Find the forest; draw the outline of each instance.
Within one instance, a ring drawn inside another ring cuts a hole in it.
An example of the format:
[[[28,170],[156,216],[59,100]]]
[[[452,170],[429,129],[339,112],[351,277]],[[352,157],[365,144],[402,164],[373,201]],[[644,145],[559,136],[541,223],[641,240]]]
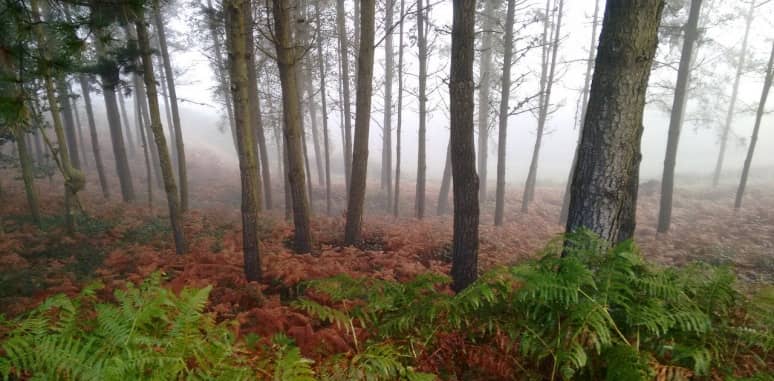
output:
[[[0,0],[0,380],[427,380],[703,380],[774,381],[774,110],[768,99],[774,80],[774,0]]]

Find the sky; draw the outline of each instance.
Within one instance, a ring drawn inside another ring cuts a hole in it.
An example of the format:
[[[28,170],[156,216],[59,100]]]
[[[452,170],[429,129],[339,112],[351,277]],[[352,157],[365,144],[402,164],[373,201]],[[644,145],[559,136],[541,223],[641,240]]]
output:
[[[552,102],[561,106],[548,120],[540,156],[538,182],[563,184],[569,172],[578,132],[575,126],[576,104],[583,82],[591,34],[594,0],[566,0],[559,52],[561,78],[553,89]],[[213,100],[212,91],[215,81],[202,45],[185,50],[172,51],[173,64],[181,74],[177,79],[178,93],[184,99],[194,101],[181,103],[185,145],[196,154],[207,154],[220,161],[237,165],[230,134],[218,132],[217,126],[224,121],[226,111]],[[448,75],[448,49],[443,48],[450,43],[449,33],[436,32],[439,47],[429,61],[428,87],[437,90],[430,95],[429,104],[435,108],[428,117],[428,176],[431,181],[439,179],[442,173],[448,141],[448,116],[444,105],[449,93],[444,82]],[[687,123],[682,130],[676,171],[678,175],[710,179],[718,151],[717,127]],[[520,187],[525,180],[536,135],[537,117],[531,113],[509,117],[508,130],[506,179],[508,183]],[[404,98],[402,174],[404,182],[414,181],[416,169],[418,113],[415,91],[417,67],[416,47],[408,45],[405,53],[406,66],[404,70],[407,87]],[[641,181],[661,178],[669,120],[668,114],[653,103],[646,107],[642,144],[643,158],[641,166]],[[745,156],[754,121],[754,112],[738,114],[733,123],[734,137],[728,146],[725,169],[728,183],[736,182]],[[369,176],[378,176],[381,153],[382,89],[380,85],[384,66],[384,43],[376,50],[374,107],[371,126]],[[753,167],[758,179],[774,179],[774,117],[767,115],[763,121]],[[767,4],[757,11],[750,38],[750,51],[754,61],[765,61],[768,56],[774,29],[766,15],[771,15],[774,4]],[[529,73],[530,82],[511,92],[511,100],[520,99],[535,90],[540,50],[536,49],[513,66],[514,75]],[[741,43],[744,23],[739,19],[720,26],[706,27],[705,34],[720,45],[737,49]],[[741,84],[739,108],[754,110],[760,96],[763,79],[760,70],[744,74]],[[451,26],[451,1],[439,1],[432,6],[431,15],[436,31],[448,30]],[[331,154],[334,167],[341,167],[341,157],[338,112],[330,113],[331,142],[336,146]],[[731,74],[730,68],[718,60],[717,46],[699,50],[698,57],[707,57],[709,70]],[[187,12],[184,7],[167,25],[179,37],[191,33]],[[492,130],[489,148],[489,182],[493,185],[496,165],[497,131]],[[651,81],[675,81],[676,71],[662,69],[652,74]],[[716,0],[709,2],[719,14],[729,11],[735,2]],[[407,17],[405,40],[409,42],[408,33],[415,24],[414,17]],[[329,77],[329,96],[336,96],[334,78]],[[702,106],[689,99],[687,109],[694,112]],[[730,94],[732,81],[728,81],[726,94]],[[385,32],[377,31],[377,42]],[[397,99],[397,77],[394,94]],[[679,47],[672,54],[679,56]],[[352,113],[354,119],[354,88]],[[671,93],[667,100],[671,105]]]

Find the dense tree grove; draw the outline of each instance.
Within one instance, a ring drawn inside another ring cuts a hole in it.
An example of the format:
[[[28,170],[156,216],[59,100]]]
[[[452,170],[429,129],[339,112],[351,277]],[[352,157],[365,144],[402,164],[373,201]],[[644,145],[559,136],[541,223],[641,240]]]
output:
[[[312,331],[345,332],[347,341],[315,337],[316,345],[346,350],[347,366],[317,363],[333,379],[367,379],[376,372],[388,379],[425,379],[426,371],[456,379],[602,379],[682,379],[726,374],[735,380],[772,364],[771,330],[743,331],[757,307],[720,300],[724,311],[708,310],[690,301],[706,296],[708,284],[690,283],[691,271],[660,271],[645,264],[632,240],[647,237],[649,250],[672,252],[670,267],[722,251],[722,263],[743,262],[744,272],[766,272],[771,260],[741,260],[722,229],[713,246],[699,250],[680,243],[687,225],[701,229],[715,222],[723,229],[767,236],[772,177],[770,89],[774,83],[774,0],[669,0],[414,0],[0,0],[0,212],[0,237],[38,237],[54,253],[62,246],[92,239],[102,227],[96,211],[108,209],[148,221],[145,229],[116,228],[105,234],[116,239],[134,234],[134,243],[99,242],[93,265],[75,266],[75,255],[58,254],[56,267],[113,280],[124,277],[98,269],[104,258],[118,268],[130,262],[144,272],[133,283],[159,269],[176,292],[167,296],[158,277],[109,300],[127,305],[132,295],[155,300],[151,310],[130,312],[149,319],[114,331],[130,345],[155,348],[149,327],[161,320],[175,327],[166,341],[183,331],[209,353],[185,354],[166,370],[178,377],[247,378],[247,365],[270,366],[275,380],[312,379],[312,365],[285,335],[267,339],[271,329],[252,327],[231,338],[204,311],[237,325],[289,316],[303,322],[303,333],[278,324],[308,350]],[[74,330],[5,329],[4,309],[0,309],[0,340],[40,340],[48,334],[73,340]],[[0,377],[38,377],[24,371],[31,362],[0,344]],[[499,270],[497,265],[513,266],[535,242],[518,234],[556,237],[541,262]],[[89,318],[95,341],[104,344],[107,321],[125,325],[110,305],[96,305]],[[205,307],[210,289],[188,290],[173,280],[194,274],[243,294],[215,288],[214,296],[229,302]],[[738,341],[732,355],[715,348],[680,352],[718,329]],[[89,288],[74,300],[75,281],[64,276],[69,299],[58,299],[54,314],[88,310]],[[0,267],[29,262],[23,252],[37,247],[0,243]],[[171,254],[164,264],[149,263],[139,249],[157,233],[165,238],[157,249]],[[205,276],[185,264],[203,261],[206,265],[238,267],[239,277]],[[700,273],[730,296],[733,281],[715,270]],[[88,379],[88,370],[62,367],[48,371],[63,379]],[[324,281],[326,260],[358,257],[335,269],[342,277]],[[737,252],[772,254],[770,235]],[[416,276],[415,264],[448,273],[450,279]],[[439,346],[435,353],[413,353],[418,336]],[[396,331],[407,336],[413,356],[400,355],[389,345],[403,345]],[[502,370],[521,356],[535,362],[510,373]],[[279,354],[269,362],[243,355],[250,351]],[[35,319],[54,325],[45,303]],[[708,202],[692,215],[686,211],[694,198]],[[456,351],[482,354],[443,363]],[[772,289],[766,273],[751,290]],[[155,371],[135,362],[138,380]],[[361,284],[345,275],[368,268]],[[149,335],[146,345],[132,339],[135,329]],[[415,255],[393,259],[391,253],[409,248]],[[268,306],[277,309],[258,316],[245,312]],[[515,247],[504,261],[489,254]],[[723,354],[731,366],[707,365]],[[498,377],[476,372],[479,368],[498,369]],[[195,373],[205,363],[217,373]],[[621,358],[638,366],[615,368]],[[396,310],[411,318],[394,322]],[[28,280],[13,286],[19,290],[36,282]],[[90,346],[79,352],[102,356]],[[582,307],[589,322],[577,322]],[[588,295],[618,297],[607,302]],[[18,182],[19,203],[11,198]],[[519,315],[517,324],[501,315]],[[208,328],[185,331],[194,323]],[[437,321],[438,332],[424,334]]]

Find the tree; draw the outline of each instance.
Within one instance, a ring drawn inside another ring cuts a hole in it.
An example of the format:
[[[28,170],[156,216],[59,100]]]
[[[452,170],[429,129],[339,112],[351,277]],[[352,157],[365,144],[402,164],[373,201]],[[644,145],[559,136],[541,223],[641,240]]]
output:
[[[226,0],[223,5],[226,15],[226,29],[229,70],[237,138],[242,194],[242,225],[244,268],[245,274],[248,281],[258,281],[261,277],[260,259],[257,232],[258,209],[260,201],[260,190],[257,157],[253,139],[254,135],[253,131],[254,125],[251,120],[255,115],[250,109],[250,93],[252,85],[249,80],[248,72],[254,69],[248,65],[253,48],[247,45],[253,40],[247,35],[252,34],[252,11],[248,0]]]
[[[247,83],[248,107],[250,114],[250,124],[247,130],[252,135],[250,152],[255,158],[256,162],[252,163],[249,158],[245,157],[248,163],[246,171],[258,169],[251,167],[258,162],[265,180],[269,182],[270,172],[262,118],[258,90],[257,70],[254,32],[253,27],[254,23],[251,5],[248,1],[244,12],[245,42],[245,52],[247,56]],[[257,199],[256,210],[261,212],[261,201],[265,203],[267,209],[271,208],[272,201],[270,184],[263,189],[269,194],[263,195],[261,189],[263,182],[261,176],[257,173],[250,175],[256,178],[248,180],[257,182],[257,189],[253,190]],[[248,258],[246,256],[245,261],[247,273]],[[251,271],[256,265],[250,264]],[[257,159],[260,154],[262,159]],[[239,131],[236,135],[239,139]],[[238,141],[237,147],[240,152]],[[249,274],[248,279],[253,276]],[[232,86],[232,94],[234,89]]]
[[[424,0],[417,0],[417,10],[416,14],[417,22],[417,41],[419,65],[419,72],[418,76],[419,88],[418,94],[419,112],[418,143],[417,177],[416,184],[415,209],[415,217],[421,220],[424,216],[425,211],[426,183],[426,129],[427,107],[427,93],[426,89],[427,77],[428,42],[427,43],[429,2],[425,4]]]
[[[393,213],[396,218],[399,217],[400,195],[401,150],[402,130],[403,86],[403,70],[404,40],[403,41],[404,30],[405,0],[400,0],[400,13],[401,17],[399,23],[399,38],[398,69],[398,95],[397,114],[396,137],[396,148],[395,179],[393,209]]]
[[[385,207],[388,212],[391,210],[392,194],[392,119],[393,99],[392,94],[394,67],[393,24],[394,0],[386,0],[385,5],[386,8],[385,13],[385,67],[384,98],[384,117],[382,142],[381,175],[381,188],[386,191],[386,200]]]
[[[477,279],[479,210],[478,185],[475,163],[474,128],[473,118],[474,114],[474,93],[473,66],[474,54],[475,0],[453,0],[453,16],[451,58],[451,70],[449,83],[450,95],[450,142],[452,154],[452,166],[454,209],[452,264],[451,274],[453,290],[459,292]]]
[[[657,45],[658,29],[665,0],[608,0],[606,7],[584,125],[571,190],[571,197],[566,230],[571,232],[581,228],[588,228],[610,243],[616,243],[631,238],[634,232],[639,166],[641,156],[640,143],[643,129],[642,121],[647,85]]]
[[[748,45],[748,40],[756,6],[755,0],[751,0],[749,9],[745,19],[745,30],[740,52],[737,61],[737,68],[733,86],[732,87],[732,94],[728,105],[728,109],[720,140],[720,146],[717,160],[713,176],[713,187],[717,186],[720,180],[728,138],[731,131],[731,126],[735,112],[740,82],[744,71]]]
[[[330,164],[330,149],[328,125],[327,96],[326,98],[326,57],[323,53],[323,42],[320,38],[317,43],[318,67],[320,74],[320,84],[321,104],[323,128],[323,140],[325,160],[325,178],[326,200],[326,214],[331,215],[331,187]],[[317,30],[317,35],[320,36],[322,26],[320,16],[320,5],[315,6],[315,15]]]
[[[523,195],[521,211],[525,214],[528,210],[529,203],[533,201],[537,178],[537,170],[540,152],[550,105],[552,90],[555,80],[556,63],[557,63],[564,4],[564,0],[558,0],[558,9],[556,12],[556,20],[554,26],[549,15],[550,5],[550,0],[547,0],[544,31],[543,62],[542,64],[540,104],[539,109],[537,133],[531,161]],[[548,42],[547,36],[552,36],[552,43]]]
[[[350,178],[352,165],[351,161],[352,157],[351,115],[350,106],[351,105],[350,96],[349,62],[348,53],[349,48],[346,27],[346,17],[344,5],[344,0],[336,0],[336,10],[337,30],[339,42],[340,66],[341,64],[340,73],[343,98],[344,130],[344,152],[345,186],[349,189]]]
[[[66,75],[64,75],[56,81],[58,99],[62,116],[64,130],[67,143],[67,149],[71,165],[76,169],[81,169],[80,159],[78,147],[78,142],[76,132],[76,127],[73,114],[73,108],[70,95],[69,87],[67,82]]]
[[[494,222],[497,227],[503,225],[504,215],[505,177],[506,146],[507,140],[507,126],[509,114],[509,100],[511,85],[511,69],[513,57],[513,35],[515,7],[515,0],[508,0],[504,41],[504,49],[503,68],[501,82],[501,94],[498,125],[498,150],[496,192],[496,201]]]
[[[674,185],[674,175],[679,141],[687,98],[687,92],[690,79],[691,64],[695,45],[699,33],[698,28],[702,0],[691,0],[691,6],[688,20],[684,29],[684,38],[677,80],[674,93],[674,100],[671,112],[666,154],[661,185],[661,196],[657,231],[661,233],[668,231],[671,223],[672,204]]]
[[[293,220],[295,228],[294,237],[294,247],[296,252],[303,253],[310,252],[312,239],[309,221],[309,208],[304,176],[304,166],[303,161],[300,104],[296,73],[296,67],[298,63],[297,50],[292,35],[292,19],[291,14],[293,5],[291,0],[273,0],[273,10],[275,43],[282,90],[285,146],[286,158],[286,169],[289,186],[285,192],[290,195],[292,203]]]
[[[588,103],[588,98],[590,86],[594,65],[594,60],[597,46],[598,28],[598,22],[600,6],[599,1],[595,0],[595,6],[592,24],[592,34],[587,61],[586,71],[583,88],[581,94],[581,100],[580,109],[576,111],[576,117],[579,110],[580,118],[578,140],[574,154],[569,176],[566,185],[563,197],[562,207],[560,211],[560,224],[566,225],[570,199],[570,189],[578,157],[578,152],[580,145],[580,140],[583,134],[583,123],[585,119]]]
[[[762,93],[756,114],[756,119],[744,165],[740,181],[735,200],[735,209],[739,209],[742,203],[748,177],[756,145],[758,139],[758,135],[768,96],[770,90],[774,79],[774,44],[773,42],[770,58],[767,66]]]
[[[153,69],[152,53],[143,10],[139,9],[136,16],[135,23],[138,45],[142,62],[142,75],[144,80],[150,116],[150,128],[154,136],[155,145],[157,149],[167,201],[171,226],[177,254],[183,254],[187,251],[182,224],[178,193],[168,147],[162,126],[160,110],[158,99],[156,81]]]
[[[499,5],[497,0],[484,0],[484,8],[480,18],[482,24],[480,53],[479,76],[478,99],[479,108],[478,115],[478,173],[480,182],[479,185],[479,198],[482,203],[485,203],[487,198],[487,175],[488,157],[490,98],[490,93],[492,85],[493,77],[492,73],[494,25],[497,20],[494,14],[495,8]]]
[[[86,74],[79,74],[79,80],[84,101],[92,146],[92,150],[94,156],[99,179],[100,185],[104,198],[109,198],[110,194],[102,160],[101,151],[99,143],[90,94],[89,80]]]
[[[354,148],[348,201],[347,218],[345,229],[345,243],[354,244],[360,241],[363,213],[363,207],[365,199],[368,157],[368,147],[371,107],[371,101],[373,89],[372,81],[373,77],[375,20],[375,0],[361,0],[360,34],[357,79],[356,108],[355,133]]]
[[[451,185],[451,148],[450,144],[447,148],[447,152],[444,167],[437,205],[437,215],[442,215],[446,214],[449,210],[449,196]]]

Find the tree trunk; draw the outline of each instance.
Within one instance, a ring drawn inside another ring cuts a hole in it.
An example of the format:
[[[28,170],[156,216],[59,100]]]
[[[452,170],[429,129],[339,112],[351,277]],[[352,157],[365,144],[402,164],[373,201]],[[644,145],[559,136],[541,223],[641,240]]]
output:
[[[78,105],[77,98],[73,97],[72,100],[72,108],[75,119],[75,124],[77,135],[77,140],[79,149],[80,157],[81,162],[84,168],[89,168],[89,161],[87,157],[86,152],[82,129],[82,127]],[[68,93],[73,94],[72,88],[68,82]]]
[[[292,21],[291,13],[294,6],[290,1],[282,0],[274,0],[273,5],[273,12],[275,32],[275,43],[283,97],[284,132],[287,157],[287,168],[290,192],[293,210],[293,219],[295,228],[294,239],[295,252],[304,253],[310,252],[312,239],[309,221],[309,208],[305,185],[302,146],[302,133],[300,123],[300,102],[295,68],[298,58],[291,31]]]
[[[345,230],[345,243],[352,245],[360,241],[366,188],[368,157],[368,150],[371,104],[373,88],[374,45],[375,23],[375,0],[361,0],[360,29],[360,35],[358,60],[355,133],[353,161]]]
[[[419,69],[419,74],[418,78],[419,86],[418,98],[419,108],[418,149],[417,171],[415,205],[415,217],[419,219],[423,219],[425,212],[426,184],[426,106],[427,100],[426,93],[427,71],[427,29],[426,27],[428,7],[422,0],[417,0],[417,38]]]
[[[81,74],[79,78],[82,94],[84,101],[87,119],[89,126],[89,130],[93,153],[95,161],[103,197],[107,199],[110,195],[101,155],[101,151],[91,102],[89,85],[87,76],[85,74]]]
[[[756,6],[756,0],[750,1],[750,7],[746,17],[746,23],[744,35],[742,42],[742,46],[738,57],[737,68],[728,110],[723,128],[722,134],[720,140],[720,146],[717,160],[713,176],[713,187],[717,187],[719,183],[723,165],[728,138],[731,130],[731,125],[733,121],[740,83],[744,70],[748,46],[748,40]]]
[[[739,209],[742,203],[748,177],[756,145],[758,139],[758,135],[763,115],[765,111],[765,107],[770,88],[772,87],[772,81],[774,78],[774,44],[773,44],[764,82],[764,86],[756,114],[756,119],[747,155],[745,160],[739,187],[738,188],[735,201],[735,209]]]
[[[485,0],[483,13],[481,14],[482,26],[480,53],[478,100],[479,105],[478,122],[478,163],[479,187],[479,199],[481,203],[486,203],[487,195],[487,177],[488,155],[489,129],[489,106],[492,75],[491,77],[492,67],[493,48],[492,48],[494,16],[495,0]]]
[[[612,244],[631,238],[634,232],[640,153],[640,144],[643,127],[642,121],[646,90],[654,55],[656,50],[659,23],[665,0],[609,0],[607,3],[591,87],[589,101],[571,191],[571,198],[566,231],[571,232],[580,228],[588,228]]]
[[[331,207],[331,187],[330,164],[328,121],[326,90],[326,63],[322,48],[322,40],[317,40],[318,65],[318,69],[320,73],[320,85],[323,132],[323,140],[325,160],[325,178],[326,200],[326,214],[329,215],[332,213]],[[321,21],[320,16],[320,6],[318,3],[315,8],[315,16],[317,28],[317,35],[320,36]]]
[[[501,98],[499,111],[498,130],[498,147],[497,168],[496,191],[496,200],[494,222],[496,226],[502,226],[504,218],[505,174],[506,156],[507,134],[507,128],[509,113],[509,99],[511,84],[511,74],[513,43],[513,29],[515,10],[515,0],[508,0],[504,41],[504,45],[503,68],[501,82]]]
[[[560,211],[560,225],[566,225],[570,200],[570,190],[574,173],[578,158],[578,153],[583,132],[583,123],[585,119],[587,109],[590,84],[594,66],[594,61],[597,45],[598,29],[597,31],[599,13],[600,7],[599,0],[595,0],[595,7],[592,26],[592,34],[587,61],[586,72],[582,94],[582,100],[580,108],[581,114],[579,129],[578,140],[571,165],[570,173],[566,185],[563,197],[562,207]]]
[[[38,198],[38,194],[34,184],[33,167],[31,160],[30,154],[25,143],[24,133],[19,131],[15,131],[14,136],[16,143],[26,195],[27,200],[30,213],[35,224],[40,226],[41,222],[40,208]]]
[[[118,103],[121,115],[122,120],[122,124],[125,126],[125,130],[128,148],[128,154],[133,156],[137,154],[136,147],[130,126],[131,126],[128,119],[126,110],[125,105],[125,98],[122,92],[118,90]]]
[[[207,0],[207,6],[209,11],[208,26],[211,37],[213,41],[213,52],[215,56],[216,77],[219,81],[220,91],[223,95],[226,106],[227,115],[229,124],[229,129],[231,133],[234,146],[237,149],[235,126],[232,103],[230,91],[230,87],[226,73],[226,69],[223,60],[222,49],[220,35],[215,20],[215,9],[212,4],[212,0]]]
[[[344,130],[344,163],[346,188],[349,189],[350,179],[352,164],[352,139],[351,132],[352,128],[351,124],[350,95],[349,62],[348,53],[349,49],[346,28],[346,17],[344,5],[344,0],[336,0],[337,28],[339,43],[339,49],[341,65],[341,81],[343,93]],[[356,29],[360,26],[356,25]]]
[[[180,180],[180,206],[181,212],[185,212],[188,208],[188,187],[185,152],[182,133],[175,85],[174,82],[174,74],[171,67],[170,59],[167,47],[164,24],[162,19],[158,0],[153,0],[155,25],[163,61],[168,91],[169,89],[170,102],[174,127],[174,134],[175,144],[178,160],[178,173]]]
[[[147,29],[142,11],[140,11],[135,22],[138,42],[142,60],[144,78],[150,116],[150,127],[153,133],[158,153],[164,184],[175,246],[177,254],[184,254],[187,250],[184,235],[178,197],[179,197],[172,167],[168,148],[162,125],[159,106],[151,52]]]
[[[448,145],[441,185],[438,200],[437,213],[439,216],[444,215],[449,212],[449,196],[451,185],[451,147],[452,146]]]
[[[250,110],[252,100],[257,102],[257,90],[251,98],[252,84],[249,78],[249,72],[256,69],[249,64],[254,56],[252,49],[248,44],[253,39],[247,35],[252,35],[252,11],[248,0],[229,0],[224,2],[224,10],[226,14],[226,29],[232,96],[235,108],[234,112],[237,137],[242,189],[242,211],[244,267],[245,274],[248,281],[260,281],[261,273],[257,229],[258,210],[261,198],[259,194],[261,190],[258,171],[257,156],[255,151],[256,145],[253,139],[256,126],[252,119],[257,112]]]
[[[452,154],[452,163],[454,210],[452,259],[452,289],[458,293],[477,279],[479,212],[478,187],[478,178],[476,174],[474,134],[474,81],[473,77],[475,12],[475,0],[453,0],[453,19],[452,32],[450,90],[450,142]]]
[[[558,0],[559,4],[556,19],[556,24],[552,29],[553,37],[551,46],[550,61],[547,80],[545,81],[544,92],[541,98],[542,102],[539,112],[537,134],[530,166],[522,200],[522,206],[521,211],[524,213],[528,212],[529,203],[534,199],[540,151],[550,104],[550,99],[555,77],[556,64],[558,57],[558,49],[561,36],[561,25],[563,13],[564,0]],[[546,22],[549,22],[548,17]]]
[[[165,115],[167,131],[171,141],[175,142],[174,124],[172,120],[172,114],[169,103],[169,98],[167,88],[167,82],[165,72],[163,66],[163,60],[161,57],[157,57],[157,71],[159,74],[159,88],[164,104]],[[178,166],[177,150],[174,144],[170,146],[173,168],[177,168]]]
[[[316,104],[314,99],[313,78],[313,74],[311,58],[307,57],[298,69],[304,71],[303,75],[307,77],[304,83],[304,89],[300,92],[302,95],[304,90],[306,91],[310,118],[310,124],[312,135],[312,142],[314,151],[318,182],[320,186],[324,186],[324,181],[323,160],[319,142],[319,134]],[[299,35],[304,45],[308,45],[311,43],[308,32],[309,22],[298,24]],[[309,21],[309,15],[302,14],[298,17]],[[309,183],[310,187],[312,183],[310,179]],[[307,170],[311,172],[311,167]]]
[[[139,130],[141,134],[141,141],[147,141],[150,154],[150,165],[153,170],[153,178],[158,187],[162,189],[163,182],[160,165],[159,152],[154,139],[152,137],[151,119],[148,108],[148,101],[146,97],[145,87],[142,80],[137,74],[133,74],[132,78],[134,82],[135,93],[137,102],[140,112],[137,117],[142,119],[142,124],[137,125],[144,127]],[[152,183],[151,177],[147,180]]]
[[[264,132],[261,115],[260,101],[258,97],[258,90],[257,69],[255,50],[255,43],[253,33],[253,16],[250,3],[248,1],[244,8],[251,11],[242,14],[245,18],[244,23],[245,29],[244,34],[246,39],[245,46],[247,57],[247,73],[248,109],[250,113],[250,127],[248,131],[252,133],[252,150],[256,158],[258,164],[263,171],[264,176],[268,182],[270,177],[268,158],[266,151]],[[265,188],[266,194],[264,197],[261,187],[263,186],[261,176],[256,172],[255,177],[258,187],[255,191],[257,199],[257,211],[261,212],[261,204],[262,200],[266,204],[266,208],[269,209],[271,204],[271,190],[269,186]],[[256,170],[260,169],[256,166]]]
[[[405,0],[400,0],[400,9],[399,38],[398,71],[398,95],[397,114],[396,137],[396,148],[395,179],[394,194],[393,209],[393,213],[396,218],[399,217],[400,197],[401,154],[402,126],[403,85],[403,66],[404,44],[403,40],[404,34]]]
[[[381,170],[381,189],[386,191],[386,199],[385,208],[388,213],[391,209],[392,195],[392,110],[393,106],[392,89],[393,83],[394,61],[393,32],[392,27],[394,16],[394,0],[386,0],[386,11],[385,28],[386,32],[385,41],[385,62],[384,103],[384,116],[382,146]]]
[[[153,204],[153,178],[151,158],[149,152],[151,149],[149,145],[150,136],[145,133],[148,129],[144,127],[141,108],[138,97],[134,96],[136,129],[141,132],[140,135],[140,143],[142,147],[146,173],[148,210],[152,210]]]
[[[65,78],[57,79],[57,87],[58,99],[62,113],[67,146],[67,151],[69,156],[69,160],[72,166],[77,169],[81,169],[80,158],[78,151],[78,144],[72,106],[70,99],[69,87]]]
[[[671,223],[672,205],[674,186],[674,177],[679,141],[687,98],[687,94],[690,78],[691,65],[695,43],[698,37],[698,23],[700,15],[702,0],[691,0],[691,5],[689,18],[685,27],[684,39],[675,90],[675,94],[670,119],[666,155],[664,162],[663,178],[661,184],[661,196],[657,232],[663,233],[668,231]]]

